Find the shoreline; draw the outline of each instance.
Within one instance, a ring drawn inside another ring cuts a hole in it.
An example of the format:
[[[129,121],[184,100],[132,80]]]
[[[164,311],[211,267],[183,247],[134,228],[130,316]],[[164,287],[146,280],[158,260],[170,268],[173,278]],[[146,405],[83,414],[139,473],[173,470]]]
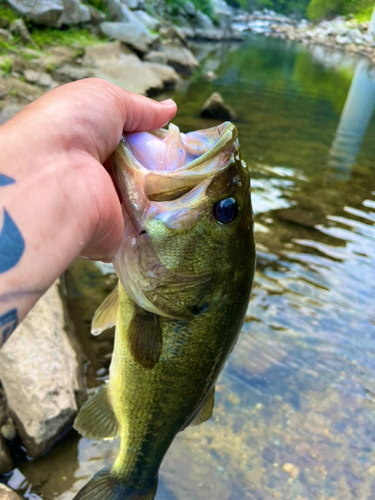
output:
[[[367,57],[375,64],[375,35],[369,34],[369,22],[358,22],[354,19],[347,19],[343,17],[337,17],[330,21],[324,20],[317,24],[314,24],[305,19],[299,21],[276,13],[266,9],[263,11],[249,14],[241,13],[235,19],[235,26],[244,33],[248,32],[274,38],[299,42],[308,45],[317,45]]]

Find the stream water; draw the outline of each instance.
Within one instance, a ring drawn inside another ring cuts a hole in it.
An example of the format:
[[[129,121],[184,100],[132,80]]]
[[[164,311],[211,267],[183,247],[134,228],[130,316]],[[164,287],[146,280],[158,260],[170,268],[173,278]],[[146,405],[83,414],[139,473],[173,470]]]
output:
[[[201,72],[182,84],[173,95],[180,107],[176,123],[185,131],[208,127],[216,122],[199,119],[200,106],[213,90],[219,91],[236,112],[242,151],[252,170],[253,207],[255,211],[258,264],[252,297],[242,335],[219,380],[214,417],[203,425],[189,429],[178,435],[163,463],[157,500],[330,500],[375,499],[375,154],[375,122],[373,115],[375,100],[375,79],[368,62],[343,53],[254,36],[237,46],[202,45],[197,49],[202,60]],[[71,432],[45,457],[34,462],[22,459],[7,482],[30,499],[67,500],[97,471],[113,461],[119,443],[90,441]],[[84,261],[75,264],[67,275],[66,284],[71,311],[91,362],[88,367],[90,386],[95,386],[106,377],[113,332],[92,344],[88,339],[88,326],[94,309],[113,285],[114,279],[108,266],[96,267]],[[218,78],[210,83],[202,77],[206,71],[214,71]]]

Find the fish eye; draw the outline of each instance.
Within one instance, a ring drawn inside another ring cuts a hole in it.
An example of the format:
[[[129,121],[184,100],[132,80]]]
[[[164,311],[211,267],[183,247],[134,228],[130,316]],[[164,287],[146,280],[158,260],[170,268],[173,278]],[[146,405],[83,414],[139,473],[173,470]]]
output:
[[[239,211],[238,204],[234,198],[230,197],[222,200],[218,202],[214,205],[213,211],[215,219],[219,222],[223,224],[228,224],[232,222],[237,218]]]

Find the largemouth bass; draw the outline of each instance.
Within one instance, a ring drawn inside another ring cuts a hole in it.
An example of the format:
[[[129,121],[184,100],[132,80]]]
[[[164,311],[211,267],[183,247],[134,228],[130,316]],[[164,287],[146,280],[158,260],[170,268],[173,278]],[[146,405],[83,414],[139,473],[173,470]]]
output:
[[[122,201],[125,226],[123,240],[113,262],[119,281],[118,287],[107,297],[93,319],[92,330],[95,335],[116,324],[115,342],[109,381],[84,405],[75,422],[75,428],[88,438],[105,439],[120,437],[120,450],[112,467],[101,471],[76,495],[75,500],[151,500],[155,497],[160,465],[176,434],[188,426],[202,423],[211,417],[214,405],[215,382],[236,342],[247,308],[254,274],[255,256],[249,170],[240,153],[236,126],[228,122],[210,129],[184,134],[175,126],[149,133],[138,133],[125,136],[112,157],[114,176]]]

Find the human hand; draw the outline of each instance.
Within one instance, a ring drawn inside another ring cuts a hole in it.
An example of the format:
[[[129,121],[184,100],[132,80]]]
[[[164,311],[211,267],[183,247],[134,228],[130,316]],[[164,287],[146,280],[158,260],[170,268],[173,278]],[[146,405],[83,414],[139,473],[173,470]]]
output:
[[[19,316],[23,317],[37,299],[70,264],[79,255],[97,259],[110,260],[115,253],[121,241],[123,230],[123,220],[120,203],[110,176],[102,164],[118,145],[123,131],[143,131],[160,128],[173,118],[177,108],[173,101],[158,103],[150,99],[127,92],[103,80],[97,79],[88,79],[62,86],[49,92],[28,106],[0,128],[0,177],[9,178],[15,182],[5,185],[0,183],[0,208],[8,213],[18,230],[24,242],[24,248],[17,263],[0,267],[0,320],[1,316],[1,305],[5,297],[26,297]],[[2,236],[0,219],[0,240]],[[0,242],[0,260],[2,247]]]

